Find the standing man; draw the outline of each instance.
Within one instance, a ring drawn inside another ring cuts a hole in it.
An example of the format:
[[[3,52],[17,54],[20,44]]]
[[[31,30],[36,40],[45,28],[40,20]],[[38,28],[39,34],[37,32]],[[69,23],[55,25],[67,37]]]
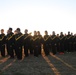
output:
[[[5,48],[6,38],[4,33],[4,29],[1,29],[0,40],[0,46],[1,56],[4,57],[5,57]]]
[[[59,37],[60,41],[60,49],[59,53],[62,54],[64,54],[64,44],[65,40],[63,39],[65,39],[63,33],[64,32],[61,32]]]
[[[41,55],[41,48],[42,42],[43,38],[42,40],[42,34],[41,36],[40,31],[37,32],[39,39],[38,38],[39,43],[38,47],[39,51],[39,55]]]
[[[68,35],[64,34],[64,52],[67,52],[67,36]]]
[[[74,34],[73,39],[73,50],[75,53],[76,49],[76,34]]]
[[[34,56],[38,57],[39,53],[39,48],[38,50],[39,42],[39,36],[38,38],[37,33],[38,32],[34,31],[34,35],[32,39],[33,39],[33,46],[34,52]]]
[[[22,52],[23,40],[23,35],[20,30],[20,28],[17,28],[15,32],[16,32],[15,37],[15,50],[17,58],[17,59],[21,60],[22,58]]]
[[[24,40],[23,38],[24,45],[23,43],[24,47],[24,53],[27,58],[29,56],[28,51],[30,48],[30,34],[28,34],[28,30],[26,29],[25,28]]]
[[[14,47],[15,39],[13,31],[12,33],[12,28],[9,28],[8,33],[6,37],[6,43],[8,55],[11,57],[9,58],[14,58]]]
[[[30,33],[30,54],[33,54],[34,53],[33,49],[34,51],[33,46],[33,37]]]
[[[49,55],[49,48],[50,40],[49,42],[50,38],[47,31],[45,31],[44,40],[43,46],[45,54],[45,55]]]
[[[49,36],[49,51],[52,52],[52,47],[51,42],[52,44],[51,33]]]
[[[55,31],[53,31],[52,34],[51,38],[52,40],[51,47],[52,45],[52,53],[55,55],[57,51],[57,36],[55,35]]]
[[[60,43],[59,34],[57,34],[57,42],[56,45],[58,54],[60,50]]]
[[[68,51],[66,52],[71,52],[72,42],[72,37],[70,33],[71,32],[68,32],[67,39],[67,46],[68,50],[67,48]]]

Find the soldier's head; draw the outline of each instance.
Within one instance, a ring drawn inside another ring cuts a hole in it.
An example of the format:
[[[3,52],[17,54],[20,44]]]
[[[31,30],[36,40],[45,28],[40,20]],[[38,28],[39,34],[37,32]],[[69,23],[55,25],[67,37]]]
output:
[[[28,32],[27,28],[26,30],[25,28],[25,34],[29,33]]]
[[[1,29],[1,34],[5,33],[4,32],[4,29]]]
[[[68,35],[70,35],[70,31],[68,31]]]
[[[9,32],[11,33],[12,32],[12,28],[9,28]]]
[[[59,37],[59,34],[57,34],[57,37]]]
[[[34,35],[37,35],[37,33],[38,32],[34,31]]]
[[[40,31],[38,31],[37,34],[40,35]]]
[[[63,32],[60,32],[60,35],[63,35]]]
[[[45,31],[45,35],[48,35],[48,33],[49,32]]]
[[[17,33],[20,33],[20,28],[18,28],[16,29]]]
[[[70,34],[73,35],[73,33]]]
[[[55,35],[55,31],[54,32],[53,30],[52,35]]]

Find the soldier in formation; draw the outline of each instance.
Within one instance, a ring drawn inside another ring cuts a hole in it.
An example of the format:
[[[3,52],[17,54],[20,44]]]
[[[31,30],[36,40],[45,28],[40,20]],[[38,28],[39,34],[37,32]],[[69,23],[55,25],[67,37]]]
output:
[[[29,55],[28,51],[29,52],[28,50],[30,50],[30,41],[31,43],[30,38],[30,34],[32,33],[28,34],[28,30],[26,29],[25,28],[25,33],[23,37],[23,39],[24,51],[25,56],[28,57]],[[31,52],[30,51],[30,53],[31,53]]]
[[[45,55],[49,55],[49,44],[50,44],[48,32],[46,30],[45,33],[43,40],[44,38],[43,46],[45,54]]]
[[[1,56],[4,57],[5,57],[5,49],[6,37],[4,33],[4,29],[1,29],[0,40],[0,48]]]
[[[15,40],[15,54],[16,52],[17,59],[21,60],[22,58],[22,52],[23,40],[23,34],[21,32],[20,28],[18,28],[16,29]]]
[[[14,58],[16,55],[17,59],[21,60],[24,52],[25,57],[28,57],[29,55],[29,51],[31,55],[32,54],[37,57],[43,53],[41,53],[42,51],[42,46],[43,44],[43,49],[46,56],[49,55],[50,51],[51,52],[55,55],[56,53],[63,54],[66,52],[68,52],[68,53],[76,51],[76,35],[71,34],[73,33],[68,32],[67,36],[66,33],[64,36],[63,32],[60,32],[60,36],[59,34],[56,35],[54,30],[52,33],[52,35],[48,35],[48,31],[43,32],[46,34],[43,36],[40,34],[40,31],[34,31],[34,35],[32,36],[30,32],[29,34],[27,29],[25,29],[25,33],[23,35],[21,32],[20,28],[17,28],[13,34],[12,30],[14,29],[10,28],[9,28],[7,32],[7,35],[4,34],[4,29],[1,29],[0,40],[0,53],[2,57],[5,57],[6,52],[8,56],[10,56],[10,58]],[[4,50],[6,49],[6,51]],[[5,47],[6,45],[6,48]]]
[[[32,38],[33,44],[34,56],[38,57],[39,53],[38,49],[39,51],[39,38],[37,34],[37,31],[34,31],[34,36]]]
[[[14,45],[15,41],[14,34],[12,31],[12,28],[9,28],[8,30],[8,34],[6,36],[6,41],[7,53],[10,57],[10,58],[14,58]]]

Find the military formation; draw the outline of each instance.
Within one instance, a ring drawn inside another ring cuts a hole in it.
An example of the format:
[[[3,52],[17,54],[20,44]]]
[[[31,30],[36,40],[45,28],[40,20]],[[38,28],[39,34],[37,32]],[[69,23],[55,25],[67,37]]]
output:
[[[67,36],[66,33],[64,36],[63,32],[59,32],[61,33],[56,35],[54,30],[52,33],[52,35],[48,35],[48,31],[46,31],[45,30],[44,35],[43,37],[40,33],[40,31],[34,31],[34,35],[32,36],[31,34],[33,33],[28,33],[28,31],[29,30],[25,29],[24,34],[22,34],[20,28],[18,28],[13,32],[12,33],[12,28],[9,28],[6,35],[4,33],[4,29],[1,29],[0,40],[0,54],[2,57],[6,57],[6,52],[8,56],[13,59],[13,58],[17,57],[17,59],[21,60],[24,53],[25,58],[26,57],[28,57],[30,53],[31,56],[31,54],[37,57],[40,55],[42,55],[42,51],[43,49],[46,56],[50,54],[48,53],[52,52],[54,55],[58,53],[61,54],[63,54],[67,52],[67,53],[74,52],[76,51],[76,35],[71,34],[73,33],[68,32]]]

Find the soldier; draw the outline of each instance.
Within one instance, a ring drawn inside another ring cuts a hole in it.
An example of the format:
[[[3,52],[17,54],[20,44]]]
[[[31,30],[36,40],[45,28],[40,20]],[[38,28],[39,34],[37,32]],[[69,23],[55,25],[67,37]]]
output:
[[[38,57],[39,53],[38,48],[39,44],[39,40],[38,42],[39,36],[38,38],[37,33],[38,32],[34,31],[34,35],[32,39],[33,41],[33,46],[34,52],[34,56]]]
[[[39,55],[41,55],[41,50],[42,40],[43,40],[41,35],[40,32],[39,30],[37,33],[39,38],[38,42],[39,40],[39,43],[38,48],[39,46],[38,50],[39,48]]]
[[[49,40],[49,47],[51,53],[52,51],[52,47],[51,43],[52,43],[51,35],[50,33]]]
[[[20,31],[20,28],[18,28],[16,29],[15,40],[15,50],[17,58],[17,59],[21,60],[22,58],[22,52],[23,40],[23,35]]]
[[[30,48],[30,34],[28,34],[28,30],[26,29],[25,28],[24,40],[23,38],[24,42],[24,53],[26,57],[29,56],[28,51]]]
[[[76,34],[74,34],[73,39],[73,52],[76,51]]]
[[[5,48],[6,38],[4,33],[4,29],[1,29],[0,40],[0,46],[1,56],[4,57],[5,57]]]
[[[67,35],[65,33],[64,38],[64,52],[67,52]]]
[[[49,40],[49,36],[47,31],[45,31],[44,40],[43,46],[45,54],[45,55],[49,55],[49,42],[50,44]]]
[[[71,48],[72,42],[72,37],[70,33],[71,32],[68,32],[67,39],[67,46],[68,50],[67,48],[68,51],[66,52],[71,52]]]
[[[71,52],[75,51],[74,50],[73,48],[74,40],[73,41],[74,36],[73,33],[71,33],[71,43],[70,41],[71,47]]]
[[[6,44],[7,54],[9,57],[10,53],[10,52],[8,48],[8,42],[7,38],[10,32],[11,31],[7,30],[6,40]]]
[[[51,42],[52,48],[52,53],[55,55],[57,51],[57,46],[56,48],[57,44],[57,38],[55,34],[55,30],[54,32],[53,30],[51,38],[52,40],[52,44]]]
[[[60,54],[64,54],[64,37],[63,32],[61,32],[59,37],[60,41],[60,51],[59,52]]]
[[[9,28],[8,33],[6,37],[6,43],[8,55],[11,57],[9,58],[14,58],[14,47],[15,39],[13,31],[12,33],[12,28]]]
[[[57,34],[57,41],[56,46],[57,44],[56,48],[57,46],[57,51],[59,54],[60,48],[60,43],[59,34]]]
[[[30,54],[33,54],[34,53],[33,48],[33,37],[34,36],[30,35]]]

